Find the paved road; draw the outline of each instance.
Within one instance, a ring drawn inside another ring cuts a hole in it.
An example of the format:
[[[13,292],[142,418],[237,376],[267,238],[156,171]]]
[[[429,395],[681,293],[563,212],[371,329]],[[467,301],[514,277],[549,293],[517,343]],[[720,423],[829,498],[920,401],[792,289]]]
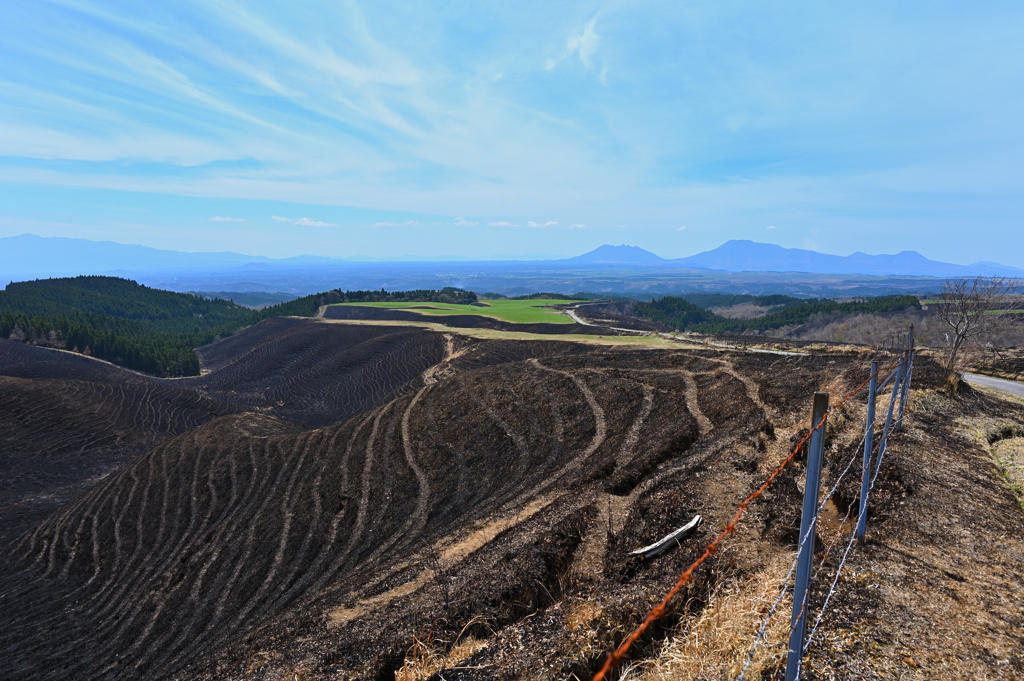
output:
[[[565,309],[566,313],[577,323],[582,325],[591,326],[596,326],[591,323],[584,320],[577,315],[573,309]]]
[[[613,330],[634,333],[641,335],[652,335],[653,332],[631,329],[598,325],[586,321],[577,315],[574,310],[578,309],[578,305],[577,308],[571,309],[566,309],[565,312],[577,323],[582,325],[600,328],[607,328]]]
[[[968,373],[964,373],[964,379],[971,383],[977,384],[986,387],[1007,392],[1024,398],[1024,383]]]

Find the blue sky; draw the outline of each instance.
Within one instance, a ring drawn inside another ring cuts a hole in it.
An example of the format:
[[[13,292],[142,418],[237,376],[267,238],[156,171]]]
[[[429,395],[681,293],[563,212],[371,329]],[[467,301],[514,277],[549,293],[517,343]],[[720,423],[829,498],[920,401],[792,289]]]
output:
[[[218,0],[167,3],[6,0],[0,35],[0,237],[23,233],[103,239],[190,251],[229,250],[261,255],[408,255],[578,254],[604,243],[630,243],[672,258],[689,255],[738,237],[833,253],[919,251],[931,258],[962,263],[989,259],[1024,268],[1024,4],[1017,2],[581,2],[253,3]]]

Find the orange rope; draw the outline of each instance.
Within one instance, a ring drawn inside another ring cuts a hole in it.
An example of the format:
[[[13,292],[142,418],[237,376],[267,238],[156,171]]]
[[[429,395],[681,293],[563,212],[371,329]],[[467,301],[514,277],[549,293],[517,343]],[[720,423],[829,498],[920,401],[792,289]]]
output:
[[[878,370],[855,389],[827,411],[820,421],[797,443],[793,450],[757,490],[747,497],[739,506],[735,517],[707,547],[702,555],[687,568],[657,606],[650,611],[644,620],[623,642],[618,648],[609,654],[604,664],[594,677],[592,681],[602,681],[607,673],[613,670],[619,665],[631,646],[648,627],[657,619],[663,616],[671,599],[692,577],[695,570],[717,551],[719,543],[726,537],[734,532],[737,525],[750,503],[762,495],[782,471],[796,456],[800,449],[810,438],[814,432],[824,425],[831,411],[840,407],[862,390],[879,371],[887,371],[896,366],[898,362],[888,367]]]

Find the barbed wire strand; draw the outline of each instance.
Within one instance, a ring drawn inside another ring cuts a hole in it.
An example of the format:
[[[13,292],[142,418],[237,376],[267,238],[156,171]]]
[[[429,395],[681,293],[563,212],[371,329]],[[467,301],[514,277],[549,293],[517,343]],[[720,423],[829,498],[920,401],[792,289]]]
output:
[[[895,430],[898,419],[892,418],[887,430],[883,425],[883,433],[879,445],[878,459],[875,465],[875,469],[870,482],[869,491],[873,489],[883,461],[884,455],[888,449],[889,438]],[[894,385],[893,390],[896,391],[900,386]]]
[[[777,608],[787,592],[789,587],[789,581],[796,569],[799,559],[800,552],[808,539],[816,528],[818,517],[860,454],[860,449],[866,436],[862,436],[849,463],[837,479],[831,490],[826,494],[806,532],[798,544],[796,555],[785,578],[782,583],[781,591],[766,616],[755,640],[747,656],[745,664],[737,678],[737,681],[743,681],[758,648],[766,635],[767,627]],[[849,511],[845,517],[849,518]]]
[[[757,649],[763,641],[769,624],[783,598],[789,589],[789,581],[797,567],[799,560],[799,554],[808,538],[816,528],[819,515],[859,456],[861,447],[866,437],[866,432],[860,439],[851,458],[843,472],[837,479],[831,490],[824,497],[807,531],[801,539],[797,548],[797,555],[782,583],[782,587],[779,594],[765,618],[754,642],[748,654],[743,668],[738,676],[736,681],[744,681]],[[823,567],[832,550],[838,543],[842,535],[842,528],[850,518],[853,506],[860,499],[860,492],[859,487],[857,492],[837,530],[836,537],[826,550],[819,569]],[[816,628],[827,605],[827,600],[815,623]],[[876,370],[869,378],[889,369]],[[804,604],[799,614],[803,614]],[[794,630],[791,623],[790,633]],[[862,476],[868,473],[866,468]],[[877,416],[872,428],[878,420]]]
[[[736,681],[743,681],[753,659],[756,650],[763,641],[768,625],[776,610],[778,605],[788,591],[789,580],[796,568],[799,558],[799,553],[810,534],[817,524],[818,516],[837,489],[839,484],[852,466],[859,452],[854,454],[843,473],[839,477],[833,487],[819,506],[807,532],[801,540],[797,550],[797,557],[791,565],[786,577],[783,582],[780,593],[766,617],[751,649],[748,653],[747,660]],[[832,551],[838,544],[842,536],[842,529],[849,520],[854,505],[860,498],[860,491],[859,487],[849,507],[837,530],[835,538],[827,548],[818,569],[822,569]],[[821,620],[830,599],[835,590],[839,575],[851,549],[853,539],[849,544],[838,569],[830,591],[815,621],[812,631],[812,636]],[[866,437],[866,433],[861,438],[855,450],[859,450]],[[888,433],[894,432],[895,425],[892,423]],[[870,472],[866,468],[862,473],[862,478]],[[801,607],[800,616],[804,613],[805,603]],[[793,632],[794,624],[790,625],[789,635]],[[869,490],[874,487],[874,479],[872,479]],[[909,392],[904,401],[909,401]],[[911,376],[908,372],[907,381]],[[875,424],[879,420],[876,416]],[[807,651],[807,644],[803,650]],[[855,537],[855,532],[850,536]],[[779,670],[777,665],[776,672]],[[881,447],[881,441],[878,446]]]
[[[856,532],[852,532],[845,551],[837,569],[825,599],[801,651],[801,656],[807,653],[818,628],[827,610],[829,604],[837,589],[839,579],[856,540]],[[836,539],[828,548],[819,569],[824,566],[825,561],[831,551],[838,543],[842,527],[849,518],[852,507],[852,503],[837,533]],[[875,480],[882,461],[878,461],[875,475],[870,482],[869,491],[873,490]],[[911,365],[908,357],[908,372],[906,379],[908,387],[912,374]],[[802,670],[802,665],[798,669],[796,679],[799,681]],[[909,388],[904,398],[903,402],[909,402]],[[895,429],[895,424],[891,424],[889,431],[890,436]],[[880,451],[880,456],[884,453]]]
[[[830,413],[842,406],[870,383],[870,376],[827,411],[818,423],[814,425],[758,489],[741,502],[733,519],[715,538],[705,549],[702,555],[689,566],[681,575],[659,604],[650,611],[643,621],[623,642],[617,649],[609,653],[603,666],[593,677],[593,681],[603,681],[607,673],[618,666],[632,645],[653,622],[663,616],[670,601],[681,588],[692,579],[694,571],[716,552],[721,541],[734,532],[747,507],[755,500],[761,496],[795,457],[803,446],[819,428],[824,426]],[[883,370],[895,367],[898,362]]]
[[[806,653],[827,609],[829,603],[836,590],[840,575],[855,542],[856,538],[856,532],[853,532],[847,546],[843,556],[837,569],[829,591],[818,614],[811,630],[803,647],[802,653]]]

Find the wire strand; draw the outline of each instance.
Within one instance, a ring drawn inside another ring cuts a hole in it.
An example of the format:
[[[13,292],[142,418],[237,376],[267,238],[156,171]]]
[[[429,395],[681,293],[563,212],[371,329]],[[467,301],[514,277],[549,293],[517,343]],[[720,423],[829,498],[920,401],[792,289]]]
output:
[[[830,491],[826,494],[806,532],[798,544],[796,555],[784,580],[779,595],[766,615],[758,634],[747,656],[745,664],[737,678],[737,681],[743,681],[752,661],[757,649],[762,642],[766,634],[768,626],[780,603],[789,589],[789,581],[796,569],[799,560],[799,556],[807,540],[816,529],[818,517],[860,454],[859,450],[863,443],[866,436],[862,436],[849,463],[838,478]],[[859,491],[855,500],[860,496]]]
[[[658,605],[651,610],[640,625],[613,651],[608,655],[602,667],[593,677],[593,681],[602,681],[607,673],[618,666],[632,645],[649,626],[653,622],[663,616],[671,599],[692,578],[694,571],[716,552],[721,541],[734,532],[739,522],[750,503],[761,496],[796,456],[802,447],[818,429],[824,426],[830,413],[843,405],[862,390],[879,371],[876,371],[826,412],[820,421],[798,442],[790,453],[757,490],[741,502],[733,519],[715,538],[706,548],[702,555],[693,562],[680,576]]]

